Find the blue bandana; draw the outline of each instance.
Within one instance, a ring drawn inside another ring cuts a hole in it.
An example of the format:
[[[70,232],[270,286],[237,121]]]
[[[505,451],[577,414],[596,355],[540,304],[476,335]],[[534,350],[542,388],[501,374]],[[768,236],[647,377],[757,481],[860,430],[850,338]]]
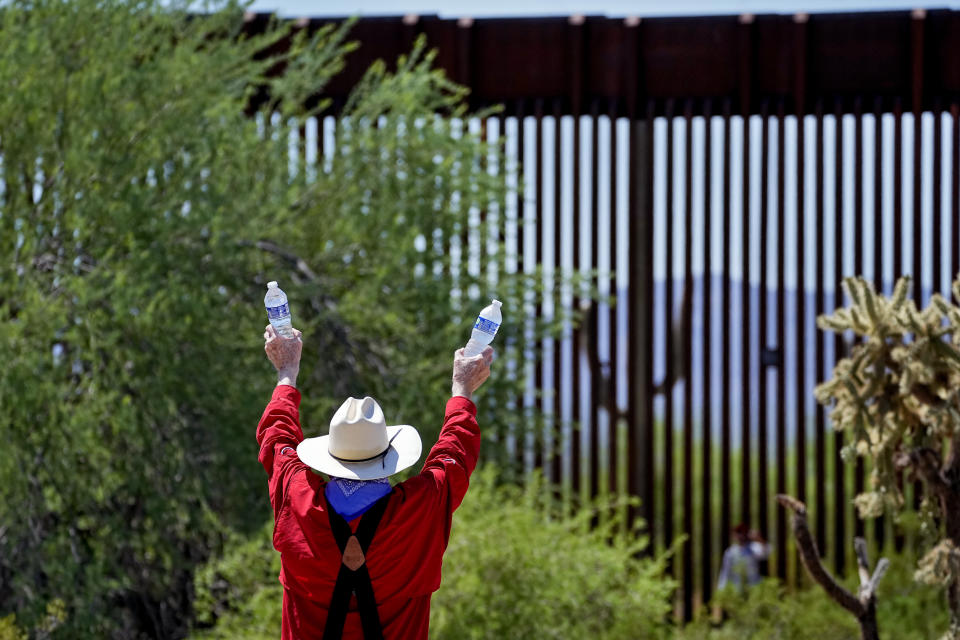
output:
[[[378,500],[391,492],[392,488],[387,478],[365,481],[332,477],[325,487],[325,495],[334,511],[341,515],[348,522],[362,515]]]

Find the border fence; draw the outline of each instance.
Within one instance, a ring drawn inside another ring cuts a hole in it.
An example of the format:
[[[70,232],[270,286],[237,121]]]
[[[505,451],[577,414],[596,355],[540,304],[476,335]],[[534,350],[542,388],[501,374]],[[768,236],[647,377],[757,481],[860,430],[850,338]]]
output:
[[[709,599],[732,524],[743,521],[757,527],[775,546],[767,572],[795,581],[798,573],[783,511],[774,507],[773,494],[788,492],[809,503],[818,547],[840,575],[851,565],[851,536],[864,534],[875,546],[911,544],[889,521],[862,522],[850,502],[868,479],[863,461],[842,463],[842,438],[831,431],[826,410],[814,404],[812,392],[849,345],[814,328],[815,316],[841,305],[840,280],[861,273],[888,294],[897,276],[911,273],[918,305],[936,290],[950,296],[950,283],[960,271],[960,11],[905,12],[644,19],[573,16],[567,18],[447,20],[428,16],[359,19],[351,33],[362,45],[324,92],[335,108],[317,127],[318,144],[362,72],[376,59],[395,60],[423,33],[448,77],[470,88],[473,107],[503,104],[500,114],[480,124],[488,139],[501,142],[520,175],[502,169],[511,188],[503,220],[521,263],[596,274],[596,286],[617,303],[588,304],[583,325],[543,347],[543,361],[531,366],[531,399],[558,423],[578,422],[582,429],[565,431],[561,455],[549,458],[530,441],[513,443],[530,466],[545,461],[546,476],[588,494],[622,490],[638,497],[656,549],[665,549],[679,534],[688,536],[671,566],[682,583],[678,608],[688,620],[697,604]],[[261,30],[269,16],[248,14],[247,32]],[[315,29],[332,20],[298,20],[298,28]],[[582,302],[573,290],[564,303],[578,309]]]

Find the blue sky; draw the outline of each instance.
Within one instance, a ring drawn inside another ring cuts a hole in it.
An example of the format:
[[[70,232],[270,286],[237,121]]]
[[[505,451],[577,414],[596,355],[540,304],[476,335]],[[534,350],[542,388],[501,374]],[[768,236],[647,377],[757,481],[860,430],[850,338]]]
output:
[[[255,0],[251,10],[267,12],[275,11],[284,16],[400,15],[408,13],[437,14],[443,17],[471,16],[476,17],[538,15],[566,15],[577,13],[617,17],[627,15],[650,16],[758,13],[830,12],[909,9],[919,6],[930,8],[960,8],[960,1],[946,0],[930,3],[916,2],[912,3],[901,0],[673,0],[666,2],[658,0],[486,0],[481,3],[473,0],[335,0],[319,3],[307,0]]]

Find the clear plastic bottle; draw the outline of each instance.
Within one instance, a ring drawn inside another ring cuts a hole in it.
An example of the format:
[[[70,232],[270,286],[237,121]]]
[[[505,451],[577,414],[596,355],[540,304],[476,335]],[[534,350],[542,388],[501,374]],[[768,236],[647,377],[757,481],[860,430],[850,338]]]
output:
[[[491,343],[498,330],[502,320],[501,307],[502,303],[497,300],[492,300],[491,304],[484,308],[480,313],[476,321],[470,338],[464,349],[464,355],[468,357],[479,355],[487,345]]]
[[[276,281],[270,281],[267,285],[268,289],[264,301],[269,321],[279,335],[286,338],[293,338],[294,334],[292,329],[291,316],[287,297]]]

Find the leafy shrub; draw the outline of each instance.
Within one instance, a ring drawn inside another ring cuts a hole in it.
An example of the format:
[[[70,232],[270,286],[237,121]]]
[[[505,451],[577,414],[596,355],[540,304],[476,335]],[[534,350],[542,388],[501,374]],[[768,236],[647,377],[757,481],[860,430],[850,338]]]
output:
[[[465,501],[455,515],[450,544],[444,557],[442,585],[432,602],[431,639],[610,638],[639,639],[668,637],[667,617],[675,584],[663,575],[663,560],[638,559],[637,554],[644,546],[643,538],[631,543],[614,534],[615,518],[590,530],[590,518],[598,513],[611,514],[608,504],[589,505],[574,516],[554,517],[541,483],[535,482],[524,489],[511,485],[497,485],[495,469],[488,467],[475,473]],[[194,640],[237,638],[243,640],[274,639],[279,631],[282,593],[277,581],[278,563],[270,545],[270,531],[267,527],[248,542],[234,547],[222,558],[210,564],[197,575],[197,620],[215,627],[193,633]]]
[[[14,614],[11,614],[0,619],[0,640],[28,640],[27,634],[20,629],[16,623],[16,618]]]
[[[730,589],[717,594],[712,604],[723,609],[726,619],[719,625],[705,610],[698,619],[677,635],[680,640],[853,640],[860,638],[859,629],[853,617],[828,597],[819,587],[812,586],[791,593],[779,581],[770,579],[763,582],[741,595]],[[913,580],[912,571],[916,561],[913,556],[890,556],[891,568],[880,584],[877,606],[878,620],[881,637],[899,640],[925,640],[936,637],[947,623],[948,615],[941,590],[918,584]],[[857,580],[852,576],[845,582],[855,593]]]
[[[877,607],[879,629],[882,637],[909,640],[923,640],[939,637],[949,622],[949,614],[943,589],[922,584],[914,581],[914,573],[918,558],[910,554],[905,554],[900,556],[890,556],[891,567],[879,585]]]
[[[52,633],[62,626],[66,618],[66,613],[63,601],[59,600],[48,602],[45,608],[45,617],[34,627],[32,637],[42,640],[50,637]],[[19,626],[15,614],[11,614],[0,618],[0,640],[29,640],[32,635]]]
[[[270,522],[248,540],[236,535],[224,546],[230,551],[197,570],[195,586],[196,592],[194,603],[197,627],[213,629],[208,633],[199,637],[220,638],[245,638],[276,637],[280,628],[282,589],[278,579],[280,568],[280,556],[272,547],[272,523]]]
[[[470,491],[457,513],[444,562],[443,583],[432,602],[431,637],[443,639],[625,638],[643,639],[667,637],[666,622],[675,583],[664,575],[664,561],[637,558],[646,545],[645,537],[616,535],[617,517],[601,518],[598,526],[591,528],[591,520],[598,514],[610,515],[616,512],[606,503],[587,504],[571,517],[554,517],[548,493],[538,481],[522,489],[512,485],[496,486],[494,469],[487,467],[474,475]]]
[[[778,580],[768,579],[749,589],[742,595],[731,589],[724,590],[716,595],[712,604],[723,609],[726,620],[718,626],[705,611],[698,620],[684,629],[678,636],[686,640],[705,638],[712,640],[793,640],[808,639],[853,640],[859,637],[859,631],[855,621],[849,613],[839,607],[818,589],[805,589],[790,594]]]

